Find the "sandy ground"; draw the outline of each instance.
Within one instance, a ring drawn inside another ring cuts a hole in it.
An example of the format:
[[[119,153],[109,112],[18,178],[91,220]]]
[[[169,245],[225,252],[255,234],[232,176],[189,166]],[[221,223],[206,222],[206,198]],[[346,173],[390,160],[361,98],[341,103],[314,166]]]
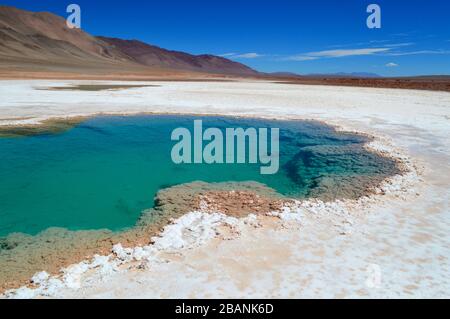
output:
[[[400,152],[414,169],[407,178],[391,181],[386,190],[386,194],[350,203],[314,204],[303,203],[279,216],[250,217],[244,220],[232,219],[219,214],[191,213],[167,227],[161,237],[155,239],[155,245],[128,251],[117,246],[111,256],[97,258],[65,270],[60,278],[49,278],[43,273],[33,279],[39,289],[25,288],[7,295],[11,297],[139,298],[160,297],[370,297],[450,297],[450,243],[449,178],[450,94],[445,92],[279,84],[260,82],[142,82],[161,86],[115,91],[86,92],[35,90],[39,88],[90,82],[70,81],[19,81],[0,81],[0,125],[36,124],[45,119],[101,113],[116,114],[149,112],[222,114],[323,120],[346,129],[370,133],[378,137],[373,149],[388,148],[389,153]]]

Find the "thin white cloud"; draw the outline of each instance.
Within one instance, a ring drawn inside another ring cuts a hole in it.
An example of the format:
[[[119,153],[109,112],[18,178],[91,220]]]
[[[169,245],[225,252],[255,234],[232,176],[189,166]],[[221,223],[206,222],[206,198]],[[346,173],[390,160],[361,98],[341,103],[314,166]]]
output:
[[[256,53],[246,53],[242,54],[234,55],[233,58],[250,59],[258,58],[264,56],[264,55]]]
[[[309,56],[298,55],[296,56],[291,56],[285,59],[285,60],[298,61],[309,61],[319,59],[319,57]]]
[[[419,51],[393,52],[387,53],[387,55],[392,56],[399,56],[416,55],[429,54],[427,55],[440,54],[450,54],[450,51],[448,50],[421,50]]]
[[[367,42],[362,42],[349,44],[331,45],[327,47],[331,48],[335,48],[356,47],[360,47],[377,45],[379,47],[397,47],[410,46],[415,44],[416,43],[412,42],[392,43],[392,40],[371,40]]]
[[[411,46],[415,44],[414,42],[404,42],[406,43],[401,43],[387,44],[383,46],[388,47],[392,47],[392,48],[396,47],[400,47]]]
[[[402,33],[397,33],[391,34],[391,36],[398,37],[405,37],[410,35],[410,33],[415,33],[413,32],[406,32]]]
[[[372,42],[359,42],[357,43],[352,43],[342,44],[332,45],[326,46],[329,48],[339,48],[359,46],[364,46],[369,44]]]
[[[236,55],[236,53],[223,53],[225,54],[221,54],[218,56],[224,57],[228,57]]]
[[[389,67],[396,67],[400,66],[396,63],[391,62],[389,63],[388,63],[384,66]]]
[[[369,43],[383,43],[390,42],[390,40],[373,40],[369,41]]]
[[[341,57],[353,56],[370,55],[381,52],[384,52],[390,50],[389,48],[365,48],[361,49],[351,49],[333,50],[329,50],[323,51],[313,52],[306,54],[307,56],[322,57],[328,57],[332,58]]]
[[[247,53],[237,53],[232,52],[228,53],[221,54],[218,56],[234,59],[252,59],[267,56],[265,55],[253,52]]]
[[[358,56],[371,55],[379,53],[386,52],[390,50],[390,48],[364,48],[360,49],[351,49],[329,50],[312,52],[301,54],[291,56],[286,58],[285,60],[298,61],[303,61],[314,60],[322,58],[336,58],[354,56]]]

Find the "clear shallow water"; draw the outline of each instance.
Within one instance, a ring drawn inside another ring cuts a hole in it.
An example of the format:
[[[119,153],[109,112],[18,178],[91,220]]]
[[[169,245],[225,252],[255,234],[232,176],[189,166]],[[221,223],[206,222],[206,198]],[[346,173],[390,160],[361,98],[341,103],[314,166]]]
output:
[[[202,117],[204,127],[280,127],[280,171],[275,175],[260,175],[260,164],[211,165],[203,164],[173,164],[170,155],[173,143],[170,139],[172,129],[179,127],[193,128],[193,120],[199,118],[188,116],[162,116],[97,117],[87,120],[68,131],[58,134],[38,135],[19,138],[0,138],[0,237],[15,232],[35,234],[49,227],[63,227],[73,230],[107,228],[115,231],[134,225],[142,211],[153,206],[153,200],[158,190],[178,184],[200,180],[207,182],[242,181],[256,181],[264,183],[285,195],[298,197],[317,196],[334,188],[339,183],[358,188],[353,177],[380,177],[392,173],[395,168],[394,163],[362,150],[362,144],[367,138],[357,135],[337,133],[330,127],[314,122],[291,122],[219,117]]]

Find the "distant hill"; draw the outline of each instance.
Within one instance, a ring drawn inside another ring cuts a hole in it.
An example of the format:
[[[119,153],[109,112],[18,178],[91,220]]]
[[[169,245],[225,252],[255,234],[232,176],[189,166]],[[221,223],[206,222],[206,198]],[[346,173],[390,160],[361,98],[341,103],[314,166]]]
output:
[[[220,57],[212,55],[192,55],[187,53],[167,50],[135,40],[126,40],[93,36],[79,29],[71,29],[67,27],[65,19],[48,12],[31,12],[7,6],[0,6],[0,66],[12,66],[40,68],[52,68],[59,67],[65,70],[76,70],[80,68],[119,69],[140,69],[144,67],[149,69],[178,70],[206,73],[238,75],[257,75],[258,72],[242,64]]]
[[[304,76],[293,72],[273,72],[271,73],[267,73],[265,74],[269,76],[282,77],[302,77]]]
[[[160,67],[209,73],[218,73],[248,75],[255,75],[259,73],[242,64],[222,57],[211,55],[192,55],[187,53],[176,51],[172,51],[165,49],[136,40],[124,40],[116,38],[98,37],[96,38],[106,43],[115,49],[123,53],[134,62],[151,67]]]
[[[338,77],[342,78],[346,77],[355,78],[377,78],[382,77],[379,75],[374,73],[364,72],[353,72],[349,73],[341,72],[337,72],[339,73],[321,74],[308,74],[305,76],[316,77]]]
[[[318,78],[381,78],[381,76],[377,74],[373,73],[365,72],[357,72],[349,73],[341,72],[337,73],[317,74],[304,74],[304,75],[296,73],[290,72],[273,72],[266,75],[278,77],[299,78],[305,78],[309,77]]]
[[[32,60],[62,61],[67,60],[74,62],[81,62],[86,59],[93,60],[100,60],[104,62],[122,61],[126,61],[127,57],[119,51],[114,49],[110,46],[102,41],[78,29],[69,29],[64,19],[60,17],[47,12],[41,12],[35,13],[18,9],[11,7],[0,6],[0,54],[7,57],[20,59],[21,58]]]

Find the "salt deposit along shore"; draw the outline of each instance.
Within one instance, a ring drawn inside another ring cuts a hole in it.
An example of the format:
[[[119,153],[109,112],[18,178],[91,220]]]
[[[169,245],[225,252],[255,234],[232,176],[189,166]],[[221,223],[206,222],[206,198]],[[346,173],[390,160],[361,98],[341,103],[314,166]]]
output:
[[[262,216],[250,215],[241,219],[224,215],[205,205],[200,211],[189,213],[174,221],[148,246],[129,248],[116,245],[109,256],[98,256],[67,268],[58,276],[49,276],[44,272],[35,275],[32,285],[6,293],[6,297],[33,298],[48,297],[71,298],[116,298],[277,297],[297,298],[308,297],[335,297],[340,298],[363,297],[450,297],[450,212],[449,208],[450,164],[450,94],[445,92],[281,84],[257,81],[249,82],[141,82],[158,86],[106,91],[62,91],[40,90],[47,87],[62,86],[93,82],[69,81],[0,81],[0,126],[36,124],[50,118],[86,116],[98,114],[173,113],[191,113],[254,116],[282,119],[309,119],[322,120],[339,128],[372,134],[377,138],[367,147],[398,159],[403,163],[406,173],[392,178],[380,185],[377,195],[354,201],[340,201],[325,203],[315,201],[295,202],[276,212]],[[116,82],[114,84],[135,84],[140,82]]]

